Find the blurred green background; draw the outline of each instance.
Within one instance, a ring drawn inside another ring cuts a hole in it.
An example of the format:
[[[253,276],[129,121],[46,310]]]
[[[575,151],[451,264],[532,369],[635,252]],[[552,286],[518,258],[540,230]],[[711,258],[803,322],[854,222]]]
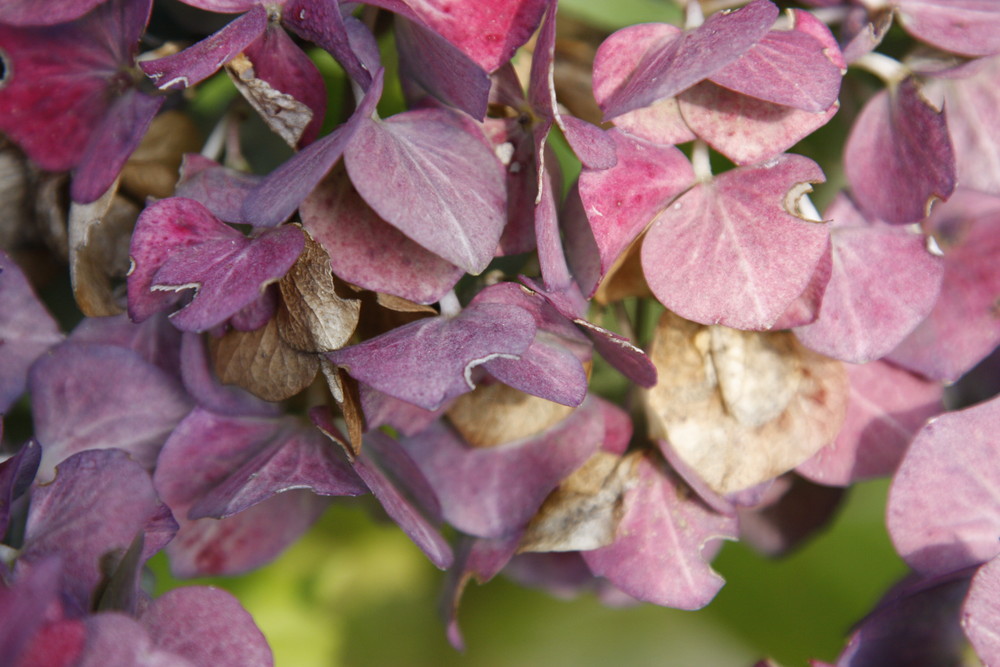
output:
[[[883,517],[887,480],[858,484],[829,529],[792,555],[778,561],[760,557],[742,544],[727,544],[713,565],[728,581],[716,599],[704,611],[686,612],[646,605],[622,609],[605,608],[592,595],[562,601],[542,592],[522,588],[500,576],[481,587],[469,584],[459,615],[467,646],[466,654],[455,652],[446,641],[437,603],[443,577],[394,524],[383,522],[360,500],[338,500],[311,532],[270,565],[244,577],[180,582],[170,579],[162,553],[153,560],[159,594],[175,586],[209,582],[231,590],[252,614],[274,648],[278,667],[471,665],[480,666],[570,665],[749,666],[762,657],[771,657],[787,667],[805,664],[809,658],[834,659],[850,629],[905,570],[886,536]]]

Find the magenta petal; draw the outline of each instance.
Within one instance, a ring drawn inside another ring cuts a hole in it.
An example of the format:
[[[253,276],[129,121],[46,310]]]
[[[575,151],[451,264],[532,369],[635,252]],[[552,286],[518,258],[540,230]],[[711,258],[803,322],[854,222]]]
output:
[[[175,192],[176,196],[195,200],[202,204],[217,218],[230,223],[243,223],[242,208],[243,201],[263,177],[226,168],[213,161],[198,154],[186,154],[183,159],[180,178]]]
[[[950,201],[935,207],[927,226],[945,248],[944,260],[945,270],[940,296],[929,316],[888,356],[890,360],[935,379],[954,381],[991,353],[1000,341],[1000,321],[995,310],[1000,288],[1000,264],[996,260],[1000,251],[1000,197],[959,189]]]
[[[833,251],[832,273],[824,294],[818,318],[812,323],[795,329],[796,336],[808,347],[827,356],[853,363],[862,363],[883,357],[895,348],[931,311],[938,297],[944,272],[944,261],[927,249],[927,237],[903,229],[867,223],[857,226],[837,225],[837,207],[827,211],[826,217],[834,220],[831,232]],[[840,208],[851,205],[845,199],[840,201]]]
[[[57,324],[36,296],[21,269],[0,249],[0,342],[0,414],[6,413],[24,391],[29,367],[45,350],[59,343],[62,338]]]
[[[506,195],[502,168],[479,127],[465,116],[441,108],[403,112],[384,121],[362,119],[345,152],[345,160],[352,182],[366,202],[384,219],[425,248],[473,274],[479,274],[492,259],[506,220]]]
[[[41,458],[41,448],[35,440],[29,440],[12,456],[0,464],[0,534],[6,535],[9,524],[10,516],[13,502],[22,496],[29,488],[34,480]]]
[[[520,307],[487,303],[468,307],[455,318],[427,318],[416,321],[364,342],[325,355],[331,362],[346,369],[356,379],[390,395],[429,410],[434,410],[447,400],[473,389],[471,373],[476,366],[503,355],[517,357],[530,345],[535,333],[535,324],[531,315]]]
[[[136,353],[144,360],[158,367],[172,377],[177,377],[180,364],[181,332],[171,325],[165,316],[151,318],[141,323],[134,323],[123,313],[122,315],[97,318],[85,318],[71,333],[69,340],[75,343],[86,343],[115,346],[131,350]]]
[[[599,446],[605,433],[599,401],[591,400],[576,410],[565,420],[539,436],[490,448],[473,448],[466,444],[457,433],[443,422],[438,422],[417,435],[404,439],[401,443],[423,472],[439,497],[445,520],[463,532],[480,537],[500,538],[522,528],[536,512],[548,494],[567,476],[582,464]]]
[[[424,304],[435,303],[450,290],[464,274],[463,270],[453,265],[421,246],[387,223],[359,196],[344,172],[339,172],[322,182],[301,204],[300,211],[304,228],[327,251],[333,271],[338,277],[354,285],[377,292],[391,294]]]
[[[372,35],[362,23],[350,16],[345,16],[337,0],[285,0],[282,12],[282,22],[299,36],[324,48],[340,63],[351,78],[367,92],[370,88],[376,71],[381,68],[380,58]]]
[[[36,563],[28,573],[9,584],[0,585],[0,616],[4,621],[0,626],[0,654],[10,661],[16,659],[20,652],[31,645],[37,633],[46,622],[46,611],[50,606],[58,603],[62,564],[61,559],[57,556],[51,556]]]
[[[608,96],[602,106],[608,119],[651,104],[661,99],[672,97],[736,60],[763,38],[773,25],[778,15],[777,7],[768,0],[755,0],[744,7],[734,11],[715,13],[699,27],[685,33],[666,43],[659,43],[647,52],[625,83]]]
[[[845,365],[851,387],[844,425],[834,441],[796,468],[796,472],[820,484],[846,486],[858,480],[891,475],[897,468],[913,438],[926,421],[943,411],[942,385],[919,377],[885,362],[877,361],[862,365]]]
[[[997,535],[1000,530],[1000,469],[998,458],[1000,423],[1000,397],[964,410],[945,414],[929,422],[914,439],[893,481],[887,507],[887,525],[897,552],[916,570],[925,574],[947,573],[988,561],[1000,552]]]
[[[618,160],[614,167],[604,170],[583,169],[579,183],[580,197],[596,242],[600,257],[599,281],[619,256],[672,199],[694,182],[694,174],[689,162],[677,148],[650,143],[614,129],[609,134],[615,142]]]
[[[248,11],[211,36],[176,54],[140,63],[142,70],[160,90],[177,90],[192,86],[211,76],[246,48],[265,32],[268,24],[267,12],[261,4],[255,4]]]
[[[22,26],[35,25],[53,25],[72,21],[82,16],[103,2],[105,0],[50,0],[42,3],[37,0],[9,0],[0,7],[0,23]]]
[[[3,51],[6,76],[0,91],[0,130],[11,138],[43,169],[54,171],[67,170],[76,165],[114,97],[112,90],[120,70],[131,66],[132,57],[149,15],[152,0],[108,0],[96,10],[73,22],[54,26],[21,28],[0,24],[0,47]]]
[[[480,122],[485,117],[490,86],[490,79],[486,72],[463,52],[437,34],[420,25],[398,16],[395,21],[396,44],[399,51],[400,75],[417,83],[441,102],[464,111]]]
[[[820,182],[824,177],[816,163],[797,155],[784,155],[766,163],[724,172],[712,182],[696,185],[658,217],[644,239],[641,258],[647,282],[661,303],[684,318],[705,324],[720,324],[739,329],[763,330],[770,328],[787,307],[806,288],[827,245],[829,232],[825,224],[807,221],[790,213],[786,196],[797,184]]]
[[[213,587],[199,586],[175,589],[154,600],[142,613],[139,620],[149,633],[156,647],[180,656],[196,665],[211,665],[221,667],[266,667],[273,664],[273,657],[265,639],[250,615],[230,593]]]
[[[594,574],[605,577],[628,594],[640,600],[681,609],[697,609],[707,604],[724,584],[723,579],[709,567],[702,552],[719,539],[736,539],[736,519],[715,513],[700,502],[681,491],[674,476],[644,456],[635,463],[635,485],[625,491],[623,513],[614,544],[581,554]]]
[[[29,379],[37,438],[44,451],[38,480],[50,481],[56,464],[81,450],[116,448],[128,451],[136,461],[151,470],[161,446],[173,428],[191,407],[188,397],[177,381],[130,350],[104,345],[66,343],[54,349],[33,366]]]
[[[309,194],[322,180],[342,155],[362,122],[370,118],[382,93],[384,70],[380,69],[375,75],[371,86],[348,121],[330,134],[306,147],[270,174],[253,189],[244,202],[242,216],[245,221],[256,226],[269,227],[276,226],[287,220]]]
[[[106,612],[88,616],[82,620],[86,627],[86,641],[77,662],[73,663],[74,667],[104,667],[108,665],[128,665],[132,667],[162,667],[169,665],[180,667],[194,667],[194,664],[172,653],[159,650],[152,645],[152,640],[140,623],[129,616],[118,612]]]
[[[773,30],[737,60],[711,76],[711,81],[728,89],[762,100],[810,112],[823,112],[833,105],[839,93],[842,74],[840,68],[832,62],[826,51],[837,48],[831,37],[828,44],[797,28],[789,31]]]
[[[911,76],[892,90],[879,93],[868,101],[853,126],[844,151],[845,172],[858,205],[873,217],[892,223],[910,223],[923,219],[933,198],[948,199],[956,185],[955,160],[944,114],[934,109],[921,95],[915,80]]]
[[[1000,661],[1000,641],[995,630],[1000,625],[1000,559],[994,558],[976,572],[973,578],[966,598],[962,607],[961,626],[975,649],[977,656],[987,664],[994,664]]]
[[[18,559],[19,570],[53,554],[59,554],[63,560],[63,591],[78,611],[89,610],[93,590],[102,579],[101,560],[108,551],[126,551],[136,535],[161,513],[162,507],[148,474],[122,450],[83,451],[61,463],[54,482],[34,488],[29,513],[24,546]]]
[[[1000,6],[990,0],[895,0],[899,10],[900,21],[906,30],[919,39],[944,50],[969,56],[982,56],[1000,52]]]
[[[577,319],[573,322],[578,325],[591,340],[597,350],[606,361],[627,378],[642,387],[649,388],[653,387],[657,381],[657,372],[655,367],[644,351],[624,337],[582,319]]]
[[[153,97],[130,89],[112,104],[100,124],[94,131],[76,167],[71,187],[72,200],[79,203],[90,203],[100,198],[116,179],[125,163],[141,141],[154,117],[166,99],[160,96]]]

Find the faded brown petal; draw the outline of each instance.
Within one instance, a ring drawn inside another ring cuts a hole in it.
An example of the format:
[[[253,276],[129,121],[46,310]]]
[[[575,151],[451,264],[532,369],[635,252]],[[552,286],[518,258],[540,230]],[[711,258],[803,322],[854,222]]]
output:
[[[713,490],[722,494],[735,492],[776,477],[799,464],[834,439],[845,418],[848,386],[843,364],[806,349],[788,332],[747,332],[720,326],[701,326],[668,312],[661,317],[655,333],[650,356],[659,374],[658,384],[644,395],[652,436],[666,440],[678,456],[696,471]]]
[[[526,529],[519,546],[519,552],[582,551],[599,548],[613,543],[622,512],[622,496],[630,478],[634,460],[641,452],[622,458],[607,452],[599,451],[560,484],[548,497]]]
[[[347,439],[344,447],[349,448],[348,454],[352,459],[360,454],[362,446],[362,436],[366,428],[365,418],[362,407],[358,382],[342,369],[333,365],[324,358],[320,357],[320,367],[330,389],[333,398],[339,407],[347,427]]]
[[[319,361],[317,356],[302,353],[288,346],[281,338],[275,318],[271,318],[266,325],[254,331],[246,332],[231,330],[220,338],[210,338],[209,343],[217,375],[223,383],[238,385],[262,399],[270,401],[281,401],[295,395],[311,384],[319,368]]]
[[[70,275],[75,298],[82,312],[89,317],[98,317],[116,315],[124,311],[123,305],[116,296],[115,282],[123,281],[129,270],[129,245],[139,208],[117,193],[118,185],[117,181],[101,198],[89,204],[72,204],[69,215]]]
[[[491,384],[480,384],[474,391],[461,395],[447,411],[448,418],[469,444],[475,447],[491,447],[540,434],[569,416],[575,408],[530,395],[499,382]]]
[[[226,64],[226,70],[236,87],[263,119],[270,129],[274,131],[292,148],[296,147],[306,128],[312,120],[313,112],[308,106],[293,97],[274,88],[266,81],[257,77],[251,60],[245,54],[240,54]]]
[[[121,176],[121,188],[140,202],[148,197],[165,198],[173,195],[179,176],[180,165],[184,154],[198,152],[202,145],[200,133],[193,119],[180,110],[169,110],[155,117],[138,147],[131,155],[123,168]]]
[[[374,337],[391,330],[422,318],[437,315],[438,311],[431,306],[419,304],[401,297],[365,290],[352,286],[361,300],[361,319],[357,328],[359,336],[363,340]]]
[[[282,298],[282,304],[277,315],[278,330],[283,340],[294,349],[308,353],[325,353],[341,348],[346,344],[354,332],[359,320],[361,301],[356,298],[342,298],[337,292],[335,281],[331,272],[329,257],[321,245],[306,235],[305,248],[292,268],[278,283]]]
[[[631,296],[646,297],[654,297],[647,283],[641,263],[641,245],[644,235],[642,235],[631,244],[627,250],[620,255],[610,268],[594,294],[594,300],[602,306]]]

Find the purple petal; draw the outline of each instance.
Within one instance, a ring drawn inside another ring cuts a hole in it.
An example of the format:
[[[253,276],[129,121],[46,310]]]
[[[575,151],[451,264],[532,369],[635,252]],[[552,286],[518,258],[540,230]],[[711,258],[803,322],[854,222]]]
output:
[[[34,479],[40,462],[41,454],[41,449],[35,440],[30,440],[18,450],[15,455],[0,463],[0,535],[6,535],[9,524],[11,510],[13,502],[19,498],[27,491]]]
[[[175,589],[156,599],[142,614],[139,620],[148,631],[156,647],[178,655],[197,665],[211,665],[221,667],[266,667],[273,664],[273,657],[265,639],[250,615],[230,593],[211,587],[199,586]]]
[[[343,16],[343,10],[335,0],[286,0],[282,13],[282,22],[301,37],[322,47],[334,56],[351,78],[367,92],[381,66],[378,50],[372,35],[362,23],[350,16]]]
[[[268,23],[267,12],[262,5],[254,3],[252,8],[209,37],[178,53],[154,60],[140,62],[140,66],[145,74],[150,77],[159,90],[178,90],[192,86],[211,76],[265,33]]]
[[[616,540],[612,545],[583,553],[583,558],[594,574],[605,577],[628,594],[640,600],[682,609],[696,609],[708,604],[725,582],[706,563],[702,553],[709,544],[721,539],[736,539],[736,519],[712,512],[699,501],[683,494],[671,474],[644,456],[634,462],[635,485],[625,492],[623,514],[617,530]]]
[[[1000,319],[996,315],[996,301],[1000,292],[1000,264],[996,261],[1000,248],[1000,198],[966,190],[959,190],[950,202],[935,207],[927,226],[944,249],[945,270],[940,296],[929,316],[887,357],[892,361],[935,379],[954,381],[991,353],[1000,341]]]
[[[395,21],[395,33],[400,65],[400,76],[413,80],[441,102],[466,112],[474,119],[482,121],[486,114],[490,83],[489,77],[482,68],[456,47],[437,34],[418,24],[398,16]]]
[[[696,29],[688,31],[665,43],[659,43],[647,52],[626,81],[601,104],[607,119],[651,104],[661,99],[672,97],[698,82],[712,75],[736,60],[764,37],[774,24],[778,14],[777,7],[767,0],[756,0],[736,11],[716,13]]]
[[[226,168],[209,159],[197,154],[186,154],[181,167],[181,176],[176,188],[176,196],[195,200],[202,204],[216,217],[228,223],[244,223],[242,212],[243,202],[254,188],[260,183],[263,177]]]
[[[431,505],[431,513],[435,514],[438,509],[438,501],[428,483],[408,455],[396,442],[379,432],[372,432],[366,439],[366,446],[355,462],[355,470],[379,501],[386,512],[428,557],[439,569],[447,569],[453,563],[453,553],[450,546],[433,524],[436,518],[427,516],[427,507]]]
[[[918,221],[925,217],[934,198],[947,199],[955,188],[955,160],[944,114],[936,110],[924,100],[914,79],[910,76],[892,90],[879,93],[868,101],[853,125],[844,153],[845,172],[858,204],[872,216],[890,223],[908,223]]]
[[[29,379],[36,436],[44,451],[38,480],[50,481],[56,464],[81,450],[117,448],[125,450],[142,465],[151,469],[163,442],[177,423],[191,409],[189,398],[175,379],[129,350],[105,345],[66,343],[54,349],[33,366]]]
[[[0,249],[0,412],[5,414],[24,391],[29,367],[45,350],[59,343],[62,338],[57,324],[36,296],[21,269]]]
[[[1000,580],[1000,560],[994,558],[977,571],[973,578],[966,598],[962,606],[961,619],[962,628],[975,650],[978,657],[986,664],[993,664],[1000,660],[1000,641],[995,630],[1000,626]]]
[[[656,369],[645,353],[633,343],[624,337],[581,319],[573,320],[589,337],[602,357],[627,378],[640,386],[649,388],[655,385],[657,381],[657,373]]]
[[[847,646],[836,662],[837,667],[861,667],[928,666],[961,664],[961,655],[965,642],[958,620],[958,610],[969,586],[969,578],[949,576],[938,580],[921,580],[913,576],[900,583],[881,600],[875,610],[864,619],[852,635]]]
[[[59,554],[63,560],[63,580],[62,589],[67,600],[78,611],[88,610],[94,589],[102,579],[101,560],[109,552],[125,552],[137,534],[163,510],[147,472],[120,450],[83,451],[61,463],[55,479],[51,484],[35,487],[29,512],[24,545],[17,563],[20,570],[53,554]]]
[[[384,121],[362,119],[345,152],[345,160],[352,182],[366,202],[387,222],[427,249],[473,274],[479,274],[492,259],[506,220],[506,196],[502,168],[479,127],[467,117],[442,109],[407,111]]]
[[[242,218],[251,224],[263,227],[273,227],[287,220],[309,194],[323,179],[344,152],[362,122],[371,116],[381,95],[384,70],[376,71],[373,82],[349,120],[330,134],[315,142],[298,153],[270,174],[253,189],[243,204]]]
[[[448,292],[465,272],[422,247],[386,222],[361,198],[343,171],[337,170],[326,179],[302,202],[300,209],[304,228],[329,254],[331,267],[338,277],[352,284],[375,292],[392,294],[423,304],[435,303]]]
[[[542,184],[535,210],[536,249],[543,282],[548,291],[565,291],[571,287],[572,280],[563,248],[559,227],[551,174],[544,172],[541,177]]]
[[[59,171],[70,169],[78,163],[92,135],[114,99],[110,93],[120,69],[131,67],[134,53],[149,16],[152,0],[109,0],[90,13],[76,21],[55,26],[20,28],[0,24],[0,43],[3,47],[6,76],[0,95],[0,129],[24,150],[34,162],[46,170]]]
[[[828,243],[828,226],[799,218],[787,196],[798,184],[821,182],[824,176],[815,162],[797,155],[785,155],[763,164],[727,171],[712,182],[696,185],[659,216],[647,234],[642,247],[642,263],[647,282],[660,302],[684,318],[707,324],[719,323],[734,328],[761,330],[770,328],[796,297],[806,288]]]
[[[835,103],[839,93],[842,75],[840,67],[832,61],[831,52],[840,60],[840,54],[835,41],[827,28],[809,14],[801,10],[794,13],[796,24],[792,30],[773,30],[739,58],[710,77],[711,81],[728,89],[762,100],[811,112],[824,112]],[[825,30],[827,39],[819,40],[807,31],[817,24]],[[802,22],[810,24],[803,28]]]
[[[945,50],[969,56],[982,56],[1000,52],[1000,7],[990,0],[896,0],[899,10],[900,21],[909,33],[921,40]]]
[[[11,585],[0,585],[0,617],[3,621],[0,625],[0,655],[12,661],[35,641],[41,628],[46,622],[46,610],[58,602],[62,564],[60,557],[53,556],[38,562],[24,575]]]
[[[414,459],[440,498],[444,517],[451,525],[468,534],[489,538],[503,537],[524,526],[539,508],[547,495],[568,475],[582,464],[599,447],[604,431],[601,408],[596,400],[585,403],[560,424],[537,437],[485,449],[469,447],[450,427],[440,422],[401,443]]]
[[[277,405],[259,399],[240,387],[233,385],[223,385],[215,375],[204,339],[198,334],[184,333],[181,345],[181,351],[179,363],[181,375],[186,389],[198,406],[218,414],[234,417],[244,415],[249,416],[274,417],[280,413]]]
[[[683,92],[678,98],[679,109],[686,123],[698,136],[739,165],[753,164],[776,156],[827,123],[838,110],[836,102],[823,111],[810,112],[761,100],[728,90],[709,81],[704,81]]]
[[[996,435],[1000,430],[1000,397],[961,411],[945,414],[929,422],[914,439],[893,481],[887,507],[887,525],[897,551],[916,570],[925,574],[947,573],[988,561],[1000,552],[996,537],[1000,524],[1000,466],[996,464],[998,445]]]
[[[258,567],[271,560],[302,534],[328,505],[328,500],[303,489],[296,489],[280,493],[233,516],[223,519],[189,519],[188,514],[194,506],[270,443],[274,433],[282,427],[279,420],[256,417],[228,417],[214,414],[198,408],[180,423],[165,444],[158,461],[154,479],[157,490],[173,511],[180,525],[178,535],[166,548],[174,574],[181,577],[239,573]]]
[[[846,486],[858,480],[890,475],[896,470],[914,436],[927,420],[943,411],[941,384],[923,379],[887,363],[878,361],[862,365],[845,365],[851,386],[845,423],[834,441],[796,468],[796,472],[820,484]]]
[[[604,170],[583,169],[579,183],[580,197],[600,254],[600,269],[598,281],[604,276],[618,258],[647,225],[666,206],[668,202],[694,182],[694,174],[690,163],[676,147],[653,144],[614,129],[609,135],[615,140],[618,162],[614,167]]]
[[[760,553],[772,557],[786,555],[829,524],[840,507],[845,494],[843,489],[815,484],[794,474],[788,474],[777,479],[770,487],[760,507],[738,508],[737,516],[740,530],[740,541],[748,544]]]
[[[128,665],[132,667],[194,667],[194,664],[172,653],[159,650],[153,646],[151,638],[139,622],[128,616],[114,611],[87,616],[84,620],[86,627],[86,642],[78,661],[74,663],[74,667],[104,667],[110,665]]]
[[[153,119],[166,99],[161,96],[149,96],[134,90],[130,90],[115,100],[106,113],[99,126],[93,131],[76,167],[71,187],[72,200],[79,203],[90,203],[100,198],[116,179],[128,158],[138,146]]]
[[[676,38],[680,33],[680,29],[668,24],[649,23],[636,25],[621,29],[605,40],[599,48],[594,60],[593,89],[595,99],[602,108],[608,99],[626,80],[629,75],[637,66],[646,52],[660,43],[666,43]],[[670,145],[683,143],[696,138],[684,122],[674,98],[667,98],[648,106],[617,116],[614,120],[615,126],[635,136],[656,144]]]
[[[130,321],[126,314],[116,316],[93,318],[85,318],[71,333],[69,340],[75,343],[85,343],[114,346],[132,350],[144,360],[158,367],[169,375],[176,377],[180,366],[181,343],[182,333],[170,324],[166,316],[156,316],[137,324]]]
[[[33,25],[51,25],[70,22],[89,12],[105,0],[52,0],[45,2],[39,2],[35,0],[10,0],[0,7],[0,23],[20,26]]]
[[[795,329],[796,336],[808,347],[825,355],[853,363],[863,363],[883,357],[895,348],[930,312],[938,298],[945,262],[928,250],[926,237],[906,230],[866,222],[859,226],[837,225],[838,208],[834,207],[825,214],[835,222],[831,231],[833,253],[832,273],[824,294],[818,318],[812,323]],[[839,208],[851,205],[845,198],[839,201]]]
[[[536,331],[532,316],[520,307],[500,304],[481,304],[464,309],[456,318],[431,318],[419,320],[359,344],[326,355],[331,362],[346,369],[356,379],[388,394],[429,410],[437,409],[442,403],[473,388],[471,373],[474,367],[502,355],[519,356],[530,344]]]

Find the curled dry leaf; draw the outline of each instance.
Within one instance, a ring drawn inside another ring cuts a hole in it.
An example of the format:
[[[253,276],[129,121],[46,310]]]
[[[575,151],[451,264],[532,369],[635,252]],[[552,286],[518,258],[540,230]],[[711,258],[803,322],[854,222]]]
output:
[[[307,105],[297,100],[293,96],[278,90],[262,78],[258,78],[252,62],[246,55],[242,53],[226,64],[226,70],[236,87],[272,130],[276,133],[291,147],[295,148],[313,117],[313,112]]]
[[[527,527],[519,545],[519,552],[582,551],[608,546],[614,542],[617,527],[622,515],[622,495],[628,485],[632,462],[605,451],[598,451],[579,468],[563,481],[548,497]]]
[[[210,346],[217,375],[224,384],[237,384],[262,399],[270,401],[280,401],[295,395],[311,384],[319,368],[319,358],[296,350],[286,344],[280,335],[276,319],[272,318],[266,325],[255,331],[247,332],[232,330],[220,338],[210,338]]]
[[[124,279],[129,270],[129,245],[133,228],[140,211],[133,203],[117,194],[117,182],[100,198],[89,204],[72,204],[69,216],[70,273],[75,298],[81,310],[88,317],[116,316],[124,310],[115,295],[114,279]]]
[[[147,197],[164,198],[172,196],[178,181],[181,163],[185,153],[196,153],[201,149],[202,141],[197,125],[191,117],[179,110],[169,110],[155,117],[137,149],[131,155],[123,168],[121,176],[121,188],[141,202]]]
[[[801,346],[790,333],[753,333],[720,326],[701,326],[666,312],[657,324],[650,356],[659,374],[658,384],[644,395],[653,436],[667,440],[678,456],[699,474],[714,491],[725,495],[774,478],[801,463],[834,439],[845,418],[848,389],[846,373],[840,362],[826,358]]]
[[[326,380],[333,399],[340,409],[347,428],[347,439],[337,438],[338,442],[343,441],[351,460],[361,453],[363,433],[367,430],[365,415],[362,408],[359,384],[342,369],[335,366],[321,356],[320,361],[320,368]]]
[[[282,305],[277,312],[277,326],[282,339],[291,347],[301,352],[312,353],[330,352],[341,347],[348,342],[359,321],[361,301],[357,298],[343,298],[337,292],[337,286],[331,271],[329,257],[321,245],[307,236],[304,250],[288,273],[278,283],[282,298]]]
[[[564,419],[573,411],[572,407],[527,394],[502,383],[479,385],[473,392],[458,397],[447,413],[452,424],[459,431],[469,444],[475,447],[490,447],[540,434]]]

